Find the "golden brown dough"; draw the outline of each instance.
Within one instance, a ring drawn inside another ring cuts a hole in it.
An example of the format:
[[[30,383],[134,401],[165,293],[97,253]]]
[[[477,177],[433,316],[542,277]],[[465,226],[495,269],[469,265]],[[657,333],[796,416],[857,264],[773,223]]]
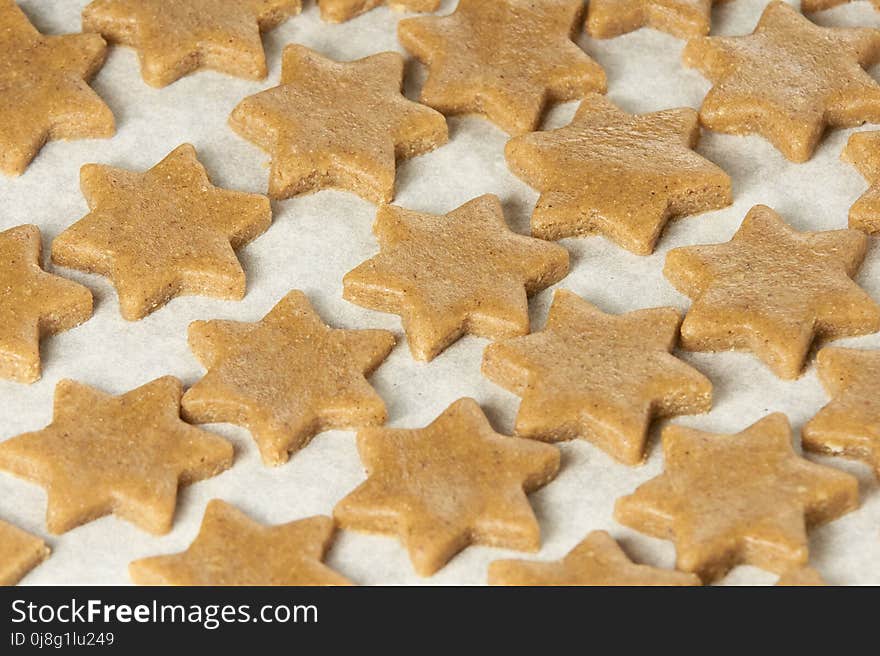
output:
[[[706,35],[710,33],[712,7],[714,2],[722,0],[590,0],[588,7],[589,11],[586,28],[590,35],[595,38],[610,38],[645,27],[661,30],[679,38],[688,38]]]
[[[382,5],[387,5],[393,9],[399,11],[434,12],[440,5],[441,0],[317,0],[322,19],[329,22],[336,23],[347,21]]]
[[[826,586],[827,584],[818,572],[812,568],[808,567],[801,567],[789,570],[782,574],[776,584],[778,586],[795,587],[807,587]]]
[[[0,519],[0,586],[14,586],[29,572],[49,556],[50,550],[43,540],[24,531]]]
[[[870,235],[880,235],[880,131],[857,132],[851,135],[842,154],[842,159],[851,163],[860,172],[870,185],[869,189],[851,206],[849,213],[849,227],[863,231]]]

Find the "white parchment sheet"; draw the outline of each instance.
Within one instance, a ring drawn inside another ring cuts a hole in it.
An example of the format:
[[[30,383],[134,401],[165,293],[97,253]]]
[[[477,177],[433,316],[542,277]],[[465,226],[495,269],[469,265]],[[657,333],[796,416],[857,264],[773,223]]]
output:
[[[59,379],[72,378],[117,395],[165,374],[175,375],[191,386],[204,372],[186,345],[187,325],[197,319],[258,320],[293,287],[305,291],[326,322],[337,327],[390,329],[400,336],[398,346],[371,380],[388,405],[391,427],[421,427],[462,395],[478,399],[499,432],[511,433],[519,399],[480,376],[480,361],[487,340],[465,337],[428,365],[412,360],[397,317],[369,311],[342,300],[342,275],[378,251],[371,229],[376,207],[351,194],[329,191],[274,203],[274,225],[239,254],[248,278],[248,293],[241,303],[185,296],[134,324],[121,319],[114,290],[104,278],[47,267],[86,284],[95,294],[95,316],[80,327],[42,342],[44,378],[32,386],[0,381],[0,440],[43,427],[51,420],[53,391]],[[134,51],[115,47],[92,85],[115,113],[119,132],[113,139],[49,143],[19,179],[0,179],[0,229],[31,222],[42,229],[45,251],[58,234],[88,211],[79,189],[79,168],[90,161],[137,170],[148,169],[181,143],[193,143],[216,185],[253,192],[266,192],[268,156],[232,132],[226,118],[240,99],[278,83],[283,45],[298,42],[336,59],[348,60],[399,47],[395,35],[400,14],[381,8],[340,26],[321,23],[314,0],[306,0],[303,14],[264,36],[271,75],[258,83],[211,72],[193,74],[159,91],[142,83]],[[42,488],[0,473],[0,517],[46,538],[53,555],[24,580],[31,584],[127,584],[130,560],[185,549],[196,535],[208,499],[223,498],[264,523],[280,523],[316,514],[330,514],[336,502],[365,479],[352,432],[327,431],[282,467],[264,467],[248,432],[230,425],[207,426],[235,442],[236,460],[229,472],[182,490],[172,533],[156,538],[110,515],[57,537],[46,534],[44,519],[46,497]],[[572,256],[572,273],[560,283],[611,313],[666,304],[685,309],[690,303],[661,276],[665,255],[672,247],[729,240],[750,207],[761,202],[775,208],[795,228],[819,230],[845,227],[849,207],[867,185],[839,156],[851,130],[830,132],[810,162],[792,165],[763,139],[705,133],[698,150],[733,176],[735,205],[671,224],[651,257],[634,256],[601,238],[564,240]],[[593,529],[608,529],[635,560],[669,568],[675,562],[673,545],[624,528],[613,521],[613,503],[663,469],[658,441],[660,421],[653,430],[649,462],[635,469],[618,464],[584,440],[561,445],[564,465],[557,479],[530,497],[543,530],[543,549],[536,556],[487,547],[469,547],[429,580],[417,577],[397,539],[340,531],[327,562],[359,584],[482,584],[491,560],[512,557],[559,558]],[[502,155],[507,136],[486,120],[470,117],[449,119],[451,142],[432,153],[400,164],[396,203],[417,210],[442,214],[485,192],[500,195],[512,228],[525,233],[537,194],[509,173]],[[750,354],[679,354],[711,378],[715,387],[715,408],[707,415],[676,418],[675,422],[714,432],[736,432],[774,410],[787,413],[796,432],[827,400],[812,365],[797,382],[782,382]],[[607,70],[611,99],[629,112],[646,112],[679,106],[699,107],[710,83],[681,64],[682,41],[649,29],[604,42],[582,37],[579,43]],[[862,508],[810,533],[812,564],[833,584],[880,583],[880,490],[867,465],[810,455],[809,459],[845,469],[860,478]],[[50,34],[79,31],[83,0],[24,0],[20,3],[40,31]],[[714,34],[751,33],[767,0],[734,0],[714,9]],[[819,24],[880,26],[880,14],[867,2],[856,2],[813,16]],[[876,299],[880,299],[880,248],[875,241],[857,280]],[[723,583],[773,583],[776,576],[751,567],[739,567]],[[533,328],[542,327],[553,290],[547,290],[531,301]],[[412,61],[407,69],[407,94],[416,99],[425,73]],[[552,110],[544,127],[564,126],[574,113],[576,103]],[[880,335],[838,341],[845,346],[880,348]],[[440,13],[450,13],[457,2],[446,0]]]

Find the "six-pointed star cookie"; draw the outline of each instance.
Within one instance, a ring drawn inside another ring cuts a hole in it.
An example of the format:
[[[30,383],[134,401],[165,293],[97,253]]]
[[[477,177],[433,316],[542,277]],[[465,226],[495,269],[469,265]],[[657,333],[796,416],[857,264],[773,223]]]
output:
[[[760,358],[781,378],[792,379],[800,375],[814,338],[833,339],[880,331],[880,307],[851,278],[858,270],[866,253],[868,238],[856,229],[819,232],[799,232],[792,229],[770,208],[758,205],[750,211],[732,240],[725,243],[677,248],[667,254],[664,275],[680,291],[694,300],[680,330],[683,348],[696,351],[748,350]]]
[[[382,5],[389,5],[392,9],[422,12],[433,12],[439,7],[441,0],[317,0],[322,19],[329,22],[337,23],[344,22]]]
[[[819,352],[817,359],[819,377],[825,389],[834,398],[803,427],[803,446],[808,450],[858,459],[870,464],[880,477],[880,350],[862,350],[843,348],[826,347]]]
[[[491,344],[485,350],[482,367],[485,376],[522,397],[515,428],[517,436],[552,442],[582,437],[592,442],[625,464],[638,464],[644,459],[648,428],[653,417],[705,412],[711,408],[712,384],[705,376],[669,353],[677,339],[680,316],[675,308],[652,308],[617,316],[605,314],[573,293],[561,289],[555,294],[545,328],[540,332]]]
[[[380,428],[364,429],[357,434],[358,450],[368,472],[368,480],[339,502],[334,509],[334,516],[342,528],[398,535],[408,551],[416,572],[423,576],[430,576],[443,566],[458,552],[473,543],[535,552],[540,547],[540,530],[526,494],[539,488],[554,478],[559,468],[560,454],[554,446],[495,433],[478,404],[471,399],[460,399],[451,405],[427,427],[415,430]]]
[[[588,7],[589,11],[586,27],[590,35],[595,38],[610,38],[645,27],[649,27],[669,33],[679,38],[690,38],[709,34],[711,24],[711,14],[713,3],[720,0],[590,0]]]
[[[753,34],[739,37],[702,37],[691,40],[684,50],[685,63],[701,70],[714,84],[704,100],[700,113],[701,122],[712,130],[734,134],[760,134],[792,161],[803,162],[810,158],[826,127],[845,127],[880,121],[880,85],[862,69],[880,60],[880,30],[865,28],[828,28],[815,25],[787,3],[776,0],[767,6]]]
[[[29,572],[49,556],[50,551],[44,541],[0,519],[0,586],[14,586]]]
[[[371,309],[399,314],[402,319],[412,354],[418,360],[431,360],[462,335],[469,334],[497,339],[529,333],[528,296],[557,282],[567,274],[569,263],[568,252],[560,246],[513,233],[506,224],[499,198],[486,194],[445,215],[424,214],[393,206],[380,206],[373,229],[382,251],[344,276],[344,298]]]
[[[291,586],[348,585],[349,581],[322,563],[322,559],[329,548],[334,534],[334,523],[330,517],[317,516],[274,526],[264,526],[254,521],[232,505],[216,499],[208,504],[198,536],[186,551],[177,554],[145,558],[131,563],[128,572],[135,583],[143,585],[216,586]]]
[[[261,79],[268,73],[260,32],[270,30],[301,10],[301,0],[93,0],[83,11],[83,30],[90,32],[98,32],[111,42],[132,46],[138,50],[142,76],[147,85],[163,87],[200,68],[207,68],[246,78]]]
[[[0,172],[9,175],[18,175],[22,173],[46,141],[57,139],[75,139],[113,136],[115,132],[114,118],[110,109],[87,84],[105,62],[106,44],[100,36],[91,34],[75,34],[45,37],[34,28],[14,0],[0,0]]]
[[[650,254],[667,222],[671,219],[727,206],[732,202],[731,179],[723,170],[693,151],[700,137],[697,113],[691,108],[674,109],[642,115],[629,115],[603,97],[593,94],[583,101],[570,125],[556,130],[532,133],[509,140],[505,150],[507,162],[513,173],[540,191],[541,195],[532,216],[532,235],[545,239],[602,234],[624,248],[641,255]]]
[[[189,326],[189,344],[208,371],[207,375],[185,393],[182,403],[184,418],[195,423],[229,422],[245,426],[251,431],[266,464],[282,464],[294,452],[306,446],[314,435],[325,430],[384,424],[387,414],[384,402],[365,379],[388,355],[395,343],[394,334],[383,330],[352,330],[332,329],[323,323],[302,292],[292,291],[259,322],[197,321]]]
[[[847,145],[842,154],[843,159],[853,164],[871,186],[851,207],[849,213],[849,227],[862,230],[869,234],[880,235],[880,131],[858,132],[850,136]]]
[[[578,24],[583,7],[582,0],[495,0],[460,0],[457,10],[449,16],[412,18],[400,21],[397,34],[402,45],[430,69],[421,94],[421,101],[447,114],[477,113],[483,115],[511,134],[520,134],[537,128],[548,102],[573,100],[591,92],[605,92],[606,82],[604,70],[570,39]]]
[[[768,416],[736,435],[719,435],[678,426],[666,427],[662,435],[665,471],[642,485],[631,495],[618,499],[614,516],[620,523],[650,535],[675,541],[678,569],[696,573],[706,582],[719,578],[736,565],[747,564],[782,573],[795,566],[805,565],[808,559],[807,528],[832,520],[858,507],[858,480],[847,473],[810,462],[798,456],[793,449],[791,430],[785,414],[778,413]]]
[[[42,244],[39,229],[31,225],[24,225],[0,232],[0,326],[0,377],[26,383],[34,382],[41,377],[39,342],[41,336],[65,331],[87,320],[92,315],[92,294],[87,288],[73,281],[45,272],[41,267]]]
[[[147,172],[139,173],[103,165],[89,164],[81,169],[81,188],[91,210],[89,214],[64,231],[52,243],[52,260],[59,265],[109,277],[117,290],[122,316],[128,320],[142,319],[178,295],[197,294],[233,300],[244,298],[246,285],[245,275],[234,251],[265,231],[272,221],[269,199],[260,195],[227,190],[213,186],[192,145],[183,144]]]
[[[404,59],[397,53],[385,52],[352,62],[340,63],[325,58],[303,46],[292,44],[284,49],[281,85],[244,99],[232,112],[229,122],[233,130],[272,155],[268,194],[274,198],[284,198],[328,188],[343,188],[377,204],[393,200],[397,160],[417,156],[446,143],[448,134],[445,117],[430,108],[408,100],[402,93]]]
[[[45,487],[48,495],[47,526],[51,533],[58,534],[112,513],[154,534],[167,533],[171,528],[179,486],[217,475],[232,464],[233,450],[231,444],[219,437],[183,422],[178,413],[183,386],[175,377],[165,376],[119,396],[110,396],[76,381],[63,380],[56,386],[53,422],[42,430],[17,436],[0,443],[0,468]]]
[[[552,562],[545,562],[522,560],[500,560],[492,562],[489,569],[489,584],[494,585],[517,586],[696,586],[701,584],[700,578],[693,574],[662,569],[633,563],[613,538],[606,531],[593,531],[561,560]]]

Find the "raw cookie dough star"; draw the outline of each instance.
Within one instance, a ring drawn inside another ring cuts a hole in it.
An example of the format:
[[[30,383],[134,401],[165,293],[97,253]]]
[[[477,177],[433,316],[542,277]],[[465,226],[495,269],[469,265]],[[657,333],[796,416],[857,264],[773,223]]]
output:
[[[662,434],[665,468],[663,473],[643,484],[631,495],[618,499],[614,515],[618,522],[652,536],[675,541],[678,569],[695,573],[707,582],[721,577],[738,564],[748,564],[779,573],[808,563],[807,528],[830,521],[858,507],[858,480],[847,473],[809,462],[796,454],[792,446],[791,428],[785,415],[776,412],[735,435],[719,435],[679,426],[666,427]]]
[[[445,565],[455,554],[472,544],[477,544],[537,552],[540,545],[540,530],[526,494],[540,488],[555,477],[560,463],[559,451],[554,446],[494,433],[477,402],[460,398],[427,427],[420,429],[368,428],[357,433],[358,449],[368,473],[367,481],[339,502],[334,509],[334,516],[342,528],[398,535],[408,551],[416,572],[422,576],[430,576]]]
[[[568,252],[560,246],[514,233],[506,225],[500,200],[495,195],[483,195],[445,215],[424,214],[395,206],[380,206],[373,229],[382,251],[344,276],[344,296],[347,300],[375,310],[400,314],[412,354],[417,360],[431,360],[465,333],[496,339],[529,333],[528,296],[561,280],[568,272],[569,263]]]
[[[545,239],[602,234],[620,246],[640,255],[650,254],[667,222],[671,219],[729,206],[732,201],[731,178],[717,166],[693,151],[700,137],[697,113],[691,108],[672,109],[643,115],[629,115],[603,97],[593,94],[583,101],[571,123],[560,129],[523,135],[508,142],[505,153],[511,172],[542,192],[532,216],[532,235]]]
[[[340,63],[323,57],[303,46],[291,44],[284,49],[281,85],[246,98],[233,110],[229,122],[233,130],[271,154],[272,160],[269,180],[269,196],[279,199],[329,188],[345,189],[377,204],[391,201],[395,195],[396,161],[420,155],[446,143],[448,134],[445,117],[430,108],[411,101],[402,94],[404,60],[398,53],[384,52],[357,61]]]
[[[178,413],[183,386],[175,377],[165,376],[119,396],[111,396],[75,381],[63,380],[56,386],[53,421],[45,429],[0,441],[0,469],[45,487],[48,495],[47,526],[50,533],[59,534],[112,513],[154,534],[165,534],[171,529],[179,486],[214,476],[231,466],[233,458],[233,446],[224,439],[183,422]]]
[[[402,45],[427,66],[430,71],[421,93],[422,102],[448,115],[467,113],[481,114],[511,134],[520,134],[536,129],[549,102],[575,100],[590,92],[605,92],[606,78],[603,69],[570,39],[579,24],[583,6],[582,0],[495,0],[460,0],[455,12],[447,16],[403,19],[398,26],[398,37]]]
[[[681,327],[681,343],[685,349],[697,351],[747,350],[760,357],[780,378],[793,379],[800,375],[814,338],[834,339],[880,331],[880,307],[851,279],[859,269],[866,253],[868,238],[857,230],[839,230],[819,232],[799,232],[792,229],[770,208],[761,205],[753,207],[730,242],[677,248],[667,254],[664,275],[679,291],[694,300]]]
[[[591,37],[603,39],[615,37],[644,27],[648,27],[663,31],[679,38],[688,38],[706,35],[710,33],[712,5],[719,0],[590,0],[588,7],[589,11],[586,28]]]
[[[260,33],[274,28],[301,10],[301,0],[95,0],[83,9],[83,31],[100,33],[110,42],[123,44],[137,49],[144,81],[153,87],[163,87],[196,70],[206,68],[249,79],[264,79],[268,72]]]
[[[292,586],[349,585],[349,581],[325,565],[322,560],[332,541],[334,530],[333,520],[322,515],[273,526],[264,526],[254,521],[232,505],[216,499],[208,504],[198,536],[186,551],[176,554],[145,558],[130,563],[129,570],[132,580],[139,585],[212,586]]]
[[[813,417],[803,428],[803,445],[806,450],[853,458],[867,462],[880,478],[880,350],[867,350],[827,347],[819,352],[817,358],[818,373],[822,383],[832,400]]]
[[[92,34],[79,34],[44,36],[36,30],[14,0],[0,0],[0,172],[9,175],[20,175],[48,140],[111,137],[115,132],[115,121],[110,109],[87,83],[103,65],[106,53],[106,44],[100,36]]]
[[[668,570],[633,563],[613,538],[606,531],[593,531],[560,561],[547,562],[520,560],[498,560],[491,563],[489,570],[489,581],[490,585],[521,586],[701,586],[701,580],[694,574]]]
[[[14,586],[29,572],[49,556],[50,550],[43,540],[24,531],[0,519],[0,586]]]
[[[711,408],[712,384],[705,376],[669,353],[677,340],[680,317],[675,308],[656,308],[615,315],[605,314],[573,293],[561,289],[555,294],[545,328],[539,332],[489,344],[484,353],[482,371],[485,376],[522,397],[515,428],[516,436],[552,442],[582,437],[592,442],[623,463],[633,465],[643,462],[649,425],[654,417],[706,412]]]
[[[189,342],[193,351],[208,370],[206,376],[187,391],[182,400],[183,416],[192,423],[229,422],[244,426],[250,430],[266,464],[276,465],[287,461],[291,453],[305,447],[315,434],[331,429],[381,425],[387,418],[385,403],[365,379],[388,355],[395,343],[394,334],[383,330],[351,330],[333,329],[323,323],[302,292],[292,291],[256,324],[225,321],[196,321],[189,326]]]
[[[39,350],[40,336],[58,333],[72,328],[92,317],[92,294],[87,288],[75,282],[46,272],[41,268],[42,252],[41,236],[38,227],[31,225],[23,225],[0,232],[0,329],[0,377],[24,383],[34,382],[41,377],[41,362]]]
[[[768,5],[752,35],[736,37],[699,37],[688,42],[683,55],[686,65],[698,68],[715,84],[704,99],[700,114],[701,123],[712,130],[733,134],[759,134],[769,141],[791,161],[802,162],[809,159],[827,127],[851,127],[867,122],[880,122],[880,86],[864,69],[880,59],[880,30],[865,28],[828,28],[815,25],[787,3],[776,0]]]
[[[139,173],[98,164],[87,164],[81,170],[81,189],[92,211],[62,233],[52,243],[52,260],[58,265],[107,276],[116,287],[122,316],[128,320],[139,320],[177,296],[194,294],[232,300],[244,298],[246,284],[245,275],[234,251],[264,232],[271,224],[271,206],[266,196],[223,189],[213,186],[192,145],[183,144],[147,172]]]
[[[849,212],[849,226],[873,235],[880,235],[880,131],[857,132],[850,136],[847,145],[842,154],[842,159],[853,164],[871,186],[852,206]]]
[[[420,12],[434,12],[439,6],[442,0],[317,0],[321,16],[324,21],[339,23],[347,21],[382,5],[387,5],[396,10],[404,10]]]

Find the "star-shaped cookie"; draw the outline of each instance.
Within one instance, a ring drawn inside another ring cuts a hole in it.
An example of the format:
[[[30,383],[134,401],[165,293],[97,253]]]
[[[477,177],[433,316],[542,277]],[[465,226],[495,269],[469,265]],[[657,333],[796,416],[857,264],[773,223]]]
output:
[[[857,230],[839,230],[819,232],[798,232],[791,228],[770,208],[761,205],[753,207],[730,242],[677,248],[667,254],[664,275],[680,291],[694,300],[681,327],[681,344],[688,350],[703,351],[746,350],[761,358],[780,378],[793,379],[800,375],[814,338],[831,339],[873,333],[880,329],[880,307],[851,279],[858,270],[866,253],[868,238]]]
[[[592,442],[625,464],[634,465],[643,461],[649,425],[654,417],[706,412],[711,408],[712,384],[705,376],[669,353],[677,340],[680,317],[675,308],[654,308],[617,315],[606,314],[571,292],[560,290],[555,294],[545,328],[540,332],[490,344],[484,352],[482,371],[485,376],[522,397],[515,428],[517,436],[552,442],[582,437]]]
[[[880,350],[867,350],[827,347],[818,352],[817,361],[819,378],[832,400],[813,417],[803,428],[803,445],[806,450],[858,459],[868,463],[880,478]]]
[[[322,20],[334,23],[344,22],[382,5],[389,5],[392,9],[422,12],[433,12],[439,7],[441,0],[317,0]]]
[[[36,30],[14,0],[0,0],[0,172],[9,175],[20,175],[48,140],[111,137],[115,132],[115,122],[111,110],[86,83],[102,68],[106,54],[106,44],[100,36],[91,34],[77,34],[46,36]]]
[[[380,206],[373,229],[382,251],[344,276],[344,296],[347,300],[375,310],[395,313],[401,316],[412,355],[419,360],[430,360],[463,335],[469,334],[496,339],[529,333],[528,297],[562,279],[568,272],[569,263],[568,252],[560,246],[514,233],[507,226],[500,201],[495,195],[485,195],[470,201],[446,215],[425,214],[394,206]]]
[[[561,560],[552,562],[545,562],[522,560],[500,560],[492,562],[489,569],[489,581],[490,585],[521,586],[701,586],[700,578],[693,574],[662,569],[633,563],[613,538],[606,531],[593,531]]]
[[[552,102],[574,100],[590,92],[605,92],[606,78],[603,69],[570,39],[579,26],[583,7],[582,0],[494,0],[460,0],[455,12],[449,16],[409,18],[398,23],[398,37],[402,45],[429,68],[428,76],[421,93],[422,102],[448,115],[474,113],[482,115],[511,134],[520,134],[536,129],[548,104]]]
[[[183,385],[175,377],[165,376],[119,396],[111,396],[78,382],[64,379],[56,386],[53,421],[44,429],[14,437],[0,443],[0,469],[45,487],[48,495],[47,526],[50,533],[59,534],[112,513],[154,534],[167,533],[171,528],[179,486],[214,476],[231,466],[233,458],[233,445],[219,437],[183,422],[178,414]]]
[[[367,470],[368,480],[339,502],[334,509],[334,516],[342,528],[398,535],[408,551],[416,572],[422,576],[430,576],[445,565],[455,554],[473,543],[536,552],[540,545],[540,530],[526,494],[540,488],[555,477],[560,465],[559,451],[554,446],[495,433],[478,404],[471,399],[460,399],[451,405],[427,427],[420,429],[367,428],[357,433],[358,450]]]
[[[575,236],[604,235],[620,246],[640,255],[650,254],[667,222],[671,219],[729,206],[732,202],[731,179],[722,169],[693,151],[701,135],[697,115],[693,109],[681,108],[640,115],[627,114],[604,97],[592,94],[583,101],[571,123],[560,129],[523,135],[508,142],[505,153],[511,172],[542,192],[531,219],[533,236],[552,240]]]
[[[732,435],[719,435],[679,426],[666,427],[662,435],[665,469],[663,473],[643,484],[631,495],[618,499],[614,517],[621,523],[649,535],[675,541],[678,569],[696,573],[706,582],[719,578],[736,565],[747,564],[780,573],[808,563],[807,528],[830,521],[858,507],[858,480],[842,471],[812,463],[798,456],[792,446],[791,428],[785,415],[777,413],[766,417],[739,433]]]
[[[140,173],[103,165],[87,164],[81,170],[81,188],[91,212],[60,234],[52,243],[52,259],[55,264],[109,277],[117,291],[121,314],[127,320],[139,320],[179,295],[202,295],[231,300],[243,299],[246,286],[245,274],[234,251],[264,232],[271,224],[271,206],[266,196],[223,189],[213,186],[192,145],[183,144],[147,172]]]
[[[50,550],[44,541],[0,519],[0,586],[14,586],[29,572],[49,556]]]
[[[163,87],[196,70],[206,68],[249,79],[261,79],[267,76],[267,66],[260,33],[274,28],[301,10],[301,0],[94,0],[82,10],[83,31],[99,33],[109,41],[133,47],[138,51],[142,76],[147,85]]]
[[[666,32],[678,38],[690,38],[706,35],[710,32],[712,6],[717,0],[590,0],[586,28],[591,37],[603,39],[610,38],[645,27],[649,27]]]
[[[23,225],[0,232],[0,346],[0,377],[26,383],[34,382],[41,377],[41,362],[39,350],[39,337],[69,330],[92,316],[92,294],[87,288],[73,281],[46,272],[41,268],[42,248],[40,230],[34,225]]]
[[[207,586],[305,586],[350,584],[345,578],[323,564],[322,560],[332,541],[334,530],[333,520],[322,515],[274,526],[264,526],[254,521],[232,505],[216,499],[208,504],[198,536],[186,551],[177,554],[145,558],[132,562],[128,569],[134,583],[144,585]]]
[[[303,46],[292,44],[284,49],[281,85],[246,98],[233,110],[229,122],[233,130],[272,155],[268,195],[280,199],[329,188],[345,189],[377,204],[392,201],[394,194],[397,160],[418,156],[446,143],[448,134],[445,118],[433,109],[411,101],[402,94],[404,60],[398,53],[384,52],[357,61],[340,63],[326,58]]]
[[[388,355],[395,343],[394,334],[383,330],[351,330],[333,329],[323,323],[302,292],[293,290],[256,324],[225,321],[195,321],[189,327],[189,343],[196,356],[208,370],[206,376],[187,391],[182,400],[183,416],[193,423],[229,422],[244,426],[250,430],[266,464],[276,465],[287,461],[291,453],[305,447],[315,434],[332,429],[381,425],[387,418],[385,403],[365,379]]]
[[[850,136],[847,145],[842,154],[843,159],[853,164],[871,186],[851,207],[849,213],[849,226],[873,235],[880,235],[880,131],[857,132]]]
[[[712,130],[733,134],[760,134],[792,161],[800,163],[809,159],[827,127],[849,127],[868,122],[880,122],[880,85],[863,70],[880,59],[880,30],[865,28],[828,28],[815,25],[786,2],[774,0],[766,8],[752,35],[733,37],[699,37],[688,42],[683,55],[686,64],[698,69],[715,84],[705,98],[700,113],[701,122]]]

